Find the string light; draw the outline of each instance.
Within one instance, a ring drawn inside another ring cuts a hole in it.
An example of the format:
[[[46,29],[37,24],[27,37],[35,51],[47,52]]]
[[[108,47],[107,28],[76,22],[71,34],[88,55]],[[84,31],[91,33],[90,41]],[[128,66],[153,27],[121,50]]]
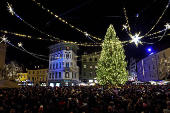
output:
[[[59,42],[60,39],[46,33],[45,33],[42,31],[36,28],[24,20],[18,15],[17,15],[15,11],[13,10],[12,5],[7,2],[8,6],[7,5],[9,12],[13,15],[14,15],[21,20],[26,24],[35,30],[47,36],[58,40]]]
[[[7,34],[11,34],[17,36],[31,39],[34,38],[32,39],[43,40],[52,41],[56,42],[59,40],[47,39],[40,37],[34,37],[30,35],[22,34],[11,32],[4,30],[0,30],[0,32]],[[60,40],[60,42],[70,43],[74,43],[80,46],[101,46],[101,43],[86,43],[76,42],[70,41]]]
[[[166,23],[165,28],[166,26],[166,30],[170,29],[170,27],[169,23]]]
[[[68,25],[72,28],[73,28],[78,31],[84,34],[85,36],[86,32],[83,31],[76,27],[71,24],[70,24],[65,20],[61,18],[57,15],[52,12],[48,9],[47,9],[42,5],[39,3],[35,1],[37,0],[31,0],[34,2],[43,9],[45,10],[52,15],[56,17],[55,18],[59,19],[59,20]],[[100,38],[96,38],[98,37],[93,36],[90,34],[88,34],[88,36],[97,40],[101,41],[103,39]]]
[[[8,44],[16,48],[17,49],[27,53],[31,55],[36,58],[41,59],[39,60],[49,61],[45,59],[37,56],[29,52],[19,48],[16,46],[12,44],[8,41],[7,42]]]
[[[157,21],[153,26],[144,36],[145,36],[151,32],[159,22],[168,8],[169,6],[170,1],[169,3],[168,1],[168,5],[167,3],[166,7],[161,15],[158,19]]]

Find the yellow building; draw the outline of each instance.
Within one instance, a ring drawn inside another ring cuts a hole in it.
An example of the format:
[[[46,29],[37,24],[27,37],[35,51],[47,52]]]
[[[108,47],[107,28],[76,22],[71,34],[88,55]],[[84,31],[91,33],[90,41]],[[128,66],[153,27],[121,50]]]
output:
[[[47,79],[48,75],[48,69],[39,69],[35,70],[27,70],[28,78],[28,85],[34,85],[43,86],[47,86],[48,84],[48,77]]]

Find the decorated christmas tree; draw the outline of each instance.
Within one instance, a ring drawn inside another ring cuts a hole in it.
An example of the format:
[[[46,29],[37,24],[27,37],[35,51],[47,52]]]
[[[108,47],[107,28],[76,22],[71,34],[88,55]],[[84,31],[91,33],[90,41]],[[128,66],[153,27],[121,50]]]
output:
[[[126,70],[127,62],[125,60],[126,57],[124,52],[123,45],[119,40],[120,39],[116,37],[116,33],[114,29],[113,25],[110,25],[105,36],[105,38],[102,44],[102,48],[101,55],[100,59],[97,65],[98,65],[97,72],[97,80],[100,85],[116,85],[116,86],[121,84],[125,84],[126,80],[127,82],[127,78],[128,72]]]

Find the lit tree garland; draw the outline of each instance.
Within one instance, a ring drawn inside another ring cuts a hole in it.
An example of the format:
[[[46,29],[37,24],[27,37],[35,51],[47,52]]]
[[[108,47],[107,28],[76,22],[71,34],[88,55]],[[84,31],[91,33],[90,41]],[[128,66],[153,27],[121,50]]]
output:
[[[126,57],[124,53],[123,45],[122,44],[120,40],[119,42],[119,38],[116,37],[116,33],[112,25],[111,24],[107,31],[105,38],[102,44],[102,48],[101,55],[100,59],[97,65],[98,65],[97,74],[97,80],[100,85],[116,85],[125,84],[126,80],[127,82],[127,78],[128,72],[126,70],[127,62],[125,62],[125,57]]]

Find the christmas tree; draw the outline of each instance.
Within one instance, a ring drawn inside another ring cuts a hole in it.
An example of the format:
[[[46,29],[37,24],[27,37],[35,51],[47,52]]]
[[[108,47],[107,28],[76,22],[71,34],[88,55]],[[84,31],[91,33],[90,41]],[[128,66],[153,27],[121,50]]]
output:
[[[110,25],[106,33],[105,38],[102,44],[102,48],[101,55],[100,59],[97,65],[98,65],[97,72],[97,80],[100,85],[116,85],[116,86],[121,84],[125,84],[126,80],[127,82],[127,78],[128,72],[126,70],[127,62],[125,62],[125,58],[126,58],[123,47],[122,42],[118,40],[120,39],[116,37],[116,33],[114,29],[113,25]]]

